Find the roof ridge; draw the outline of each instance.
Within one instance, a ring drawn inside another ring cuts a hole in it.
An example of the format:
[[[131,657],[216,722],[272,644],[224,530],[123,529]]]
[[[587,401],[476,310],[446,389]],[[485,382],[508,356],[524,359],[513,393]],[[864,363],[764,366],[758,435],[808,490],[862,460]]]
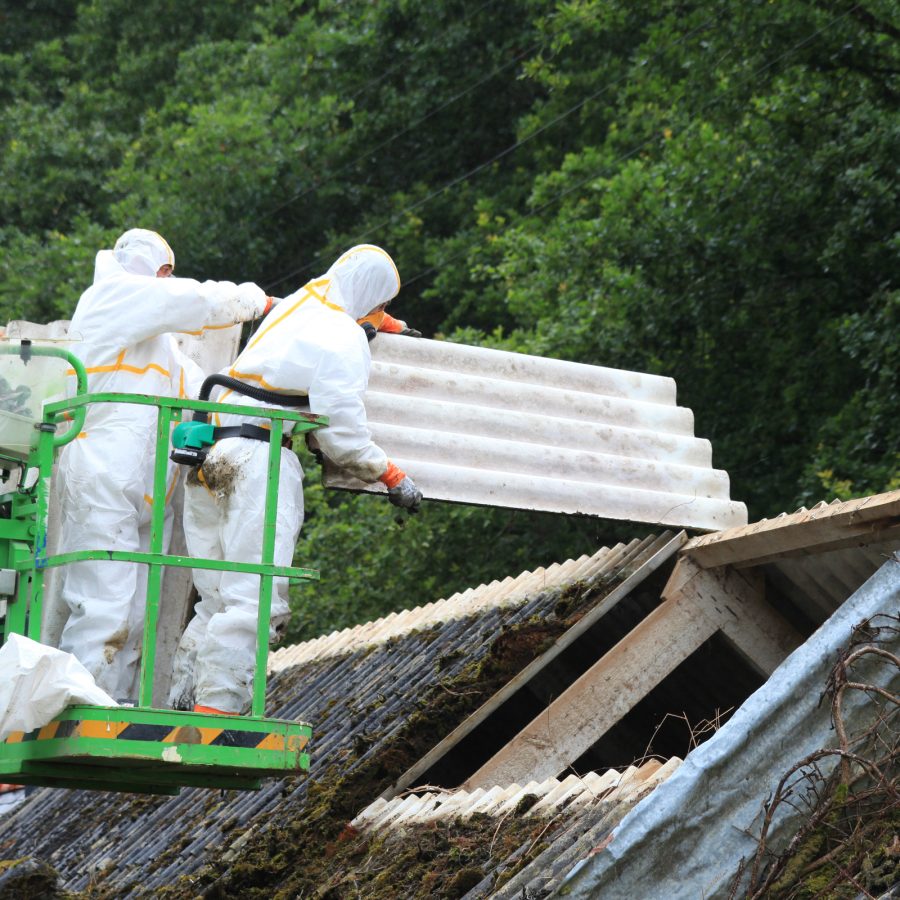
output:
[[[491,608],[503,608],[523,604],[536,594],[578,581],[592,582],[629,553],[640,542],[632,541],[629,545],[617,544],[611,548],[603,546],[593,554],[535,569],[460,592],[420,607],[396,612],[372,621],[317,637],[301,643],[281,648],[269,655],[268,672],[276,672],[313,660],[348,654],[368,646],[380,644],[411,632],[463,618]]]

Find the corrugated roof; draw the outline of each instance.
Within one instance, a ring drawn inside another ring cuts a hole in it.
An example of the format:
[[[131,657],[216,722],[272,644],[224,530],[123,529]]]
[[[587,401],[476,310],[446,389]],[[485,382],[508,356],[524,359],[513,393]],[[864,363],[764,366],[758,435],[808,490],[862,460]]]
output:
[[[525,798],[534,798],[534,804],[523,814],[533,816],[552,816],[566,808],[570,814],[576,808],[601,802],[614,803],[631,801],[637,795],[642,795],[673,773],[681,762],[677,757],[667,761],[651,760],[639,766],[629,766],[622,772],[612,769],[600,774],[591,771],[581,775],[571,774],[562,780],[551,778],[540,782],[532,781],[523,786],[516,784],[472,791],[437,791],[415,792],[388,800],[379,798],[362,811],[350,824],[357,829],[397,827],[454,818],[468,818],[478,813],[499,818],[514,810]]]
[[[821,552],[848,547],[865,547],[891,541],[900,543],[900,490],[845,501],[821,502],[809,509],[803,507],[792,514],[783,513],[772,519],[765,518],[753,523],[693,538],[685,549],[702,567],[730,564],[740,566],[765,564],[769,561],[802,554],[811,549]]]
[[[6,858],[32,854],[57,867],[69,889],[91,888],[118,896],[151,895],[165,886],[181,885],[179,896],[195,896],[215,885],[221,895],[240,895],[248,881],[258,892],[285,890],[291,897],[310,890],[298,880],[308,866],[327,865],[326,842],[337,838],[332,826],[359,816],[362,834],[391,834],[385,850],[409,848],[430,827],[439,846],[441,835],[471,828],[470,844],[498,842],[479,867],[484,879],[468,888],[467,898],[545,896],[575,864],[608,845],[613,829],[643,791],[660,780],[653,771],[635,797],[622,792],[590,800],[569,776],[556,784],[527,784],[517,775],[521,788],[490,787],[465,793],[424,788],[405,798],[406,807],[368,805],[511,679],[563,632],[588,619],[654,556],[680,539],[663,536],[616,547],[560,566],[531,581],[524,575],[437,602],[393,631],[396,617],[344,635],[332,648],[292,648],[274,667],[268,695],[268,712],[284,718],[312,720],[316,726],[311,777],[266,783],[258,794],[189,790],[174,798],[131,797],[80,791],[41,791],[0,820],[0,845]],[[660,602],[648,581],[646,593],[613,606],[600,619],[603,635],[594,630],[580,637],[571,662],[593,666],[603,652],[597,641],[618,642]],[[834,563],[844,591],[860,574],[860,558],[879,556],[868,547],[834,547],[829,536],[816,533],[812,544],[788,559],[804,566],[802,553],[817,553],[816,560],[850,549],[856,554],[847,572]],[[663,708],[677,710],[695,694],[718,700],[717,670],[708,677],[668,682]],[[575,672],[557,666],[530,702],[547,705]],[[397,813],[400,827],[365,827],[363,818],[389,809]],[[530,815],[518,807],[525,794],[545,792]],[[493,681],[478,681],[491,665],[506,666]],[[580,779],[597,790],[597,779],[616,777],[608,773]],[[765,566],[781,566],[786,558],[769,554]],[[373,843],[352,845],[361,852],[380,852]],[[441,819],[429,818],[438,799],[444,808]],[[491,821],[488,832],[477,830],[484,815]],[[501,841],[515,821],[524,827]],[[403,823],[415,807],[418,820]],[[515,708],[526,704],[517,693]]]
[[[680,760],[674,758],[664,763],[656,759],[620,772],[573,774],[564,779],[471,792],[435,792],[376,802],[356,818],[343,836],[342,857],[332,878],[320,890],[352,880],[359,896],[369,896],[389,878],[389,889],[382,895],[396,897],[457,896],[472,900],[489,897],[545,897],[575,861],[583,859],[597,847],[631,808],[679,768]],[[437,885],[427,883],[445,865],[452,876]],[[429,861],[432,845],[442,849],[432,867]]]
[[[649,539],[599,553],[596,567],[592,557],[558,567],[566,577],[545,577],[513,579],[517,588],[505,596],[513,602],[475,603],[467,616],[431,619],[427,628],[412,630],[376,644],[276,667],[269,684],[267,712],[283,718],[315,722],[310,779],[267,782],[259,792],[242,794],[190,789],[173,798],[133,797],[84,791],[42,790],[0,821],[0,844],[6,856],[35,855],[58,869],[68,889],[83,890],[90,884],[124,897],[152,892],[223,858],[225,868],[243,862],[245,851],[266,831],[307,822],[311,809],[322,809],[321,792],[337,789],[337,803],[356,778],[366,781],[356,806],[349,800],[345,822],[375,797],[475,707],[460,705],[470,698],[476,707],[482,698],[453,696],[453,681],[493,654],[501,643],[508,657],[510,636],[535,633],[535,643],[523,643],[509,660],[509,678],[544,648],[545,635],[567,627],[555,617],[561,593],[589,570],[595,582],[587,605],[597,603],[619,583],[618,575],[626,573],[628,561]],[[603,557],[617,550],[618,568],[603,570]],[[430,716],[421,727],[416,716]]]
[[[419,607],[394,613],[371,622],[338,631],[273,652],[269,659],[269,671],[273,672],[311,660],[350,653],[360,648],[379,644],[412,631],[474,615],[489,609],[515,605],[524,602],[536,592],[550,590],[578,582],[589,584],[610,573],[628,559],[628,553],[640,543],[635,540],[626,545],[618,544],[611,548],[603,547],[593,555],[524,572],[517,576],[481,585]]]
[[[713,531],[747,522],[746,506],[730,500],[728,473],[712,469],[710,442],[694,437],[692,411],[676,405],[674,381],[669,378],[437,341],[382,334],[372,343],[373,368],[365,403],[373,438],[401,468],[411,473],[427,498],[486,505],[580,514]],[[325,484],[359,490],[382,491],[328,466]]]
[[[741,527],[693,538],[685,546],[682,552],[704,568],[729,565],[739,568],[760,568],[774,586],[790,599],[811,622],[819,624],[840,607],[900,546],[900,490],[853,500],[825,502]]]

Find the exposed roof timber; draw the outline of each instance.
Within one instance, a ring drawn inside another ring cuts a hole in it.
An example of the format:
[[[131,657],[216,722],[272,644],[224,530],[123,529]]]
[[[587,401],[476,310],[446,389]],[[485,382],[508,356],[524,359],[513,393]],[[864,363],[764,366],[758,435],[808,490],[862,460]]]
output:
[[[730,500],[728,473],[712,469],[709,442],[694,437],[692,411],[676,405],[674,380],[668,378],[443,342],[383,334],[372,344],[373,368],[365,403],[373,438],[401,468],[411,473],[427,499],[595,516],[711,531],[746,522],[746,506]],[[326,486],[380,492],[381,484],[366,485],[328,463],[325,469]]]
[[[739,570],[729,566],[704,571],[689,558],[682,558],[678,563],[664,591],[664,596],[668,598],[677,595],[687,598],[709,614],[714,612],[724,636],[748,663],[762,675],[767,678],[788,655],[805,640],[765,599],[764,573],[754,570]]]
[[[769,675],[802,640],[801,636],[764,601],[762,576],[730,569],[705,572],[687,558],[680,559],[663,593],[665,600],[466,781],[467,788],[522,778],[524,772],[537,779],[562,772],[717,631],[721,632],[762,674]]]
[[[614,561],[617,565],[623,562],[632,570],[607,596],[561,636],[548,650],[530,663],[397,780],[382,796],[386,798],[394,796],[412,786],[460,742],[504,703],[536,676],[551,662],[614,607],[624,597],[675,554],[686,540],[685,532],[673,536],[668,533],[643,543],[632,558],[620,557]],[[591,580],[596,584],[609,571],[615,571],[611,565],[605,570],[594,574]],[[584,586],[590,587],[590,581]]]
[[[843,502],[820,503],[813,507],[748,525],[694,538],[684,549],[703,568],[725,565],[761,565],[784,557],[809,552],[822,552],[850,546],[859,546],[896,540],[900,543],[900,490]]]
[[[810,547],[801,547],[772,553],[767,556],[753,559],[736,564],[739,568],[743,567],[764,565],[772,562],[804,556],[811,552],[818,554],[841,550],[863,549],[874,543],[891,543],[900,547],[900,522],[893,524],[879,522],[861,529],[852,528],[853,534],[830,541],[825,541]]]
[[[675,884],[681,897],[743,896],[749,892],[750,866],[744,866],[760,848],[759,823],[771,808],[772,797],[782,776],[823,749],[839,748],[831,703],[821,702],[823,692],[858,623],[884,613],[895,615],[900,605],[900,554],[895,554],[820,628],[783,665],[710,739],[691,753],[692,759],[617,826],[613,840],[573,869],[563,885],[554,885],[558,893],[571,898],[647,897],[647,885],[661,885],[653,896],[669,896]],[[840,710],[846,734],[860,735],[880,716],[871,691],[849,691],[844,694]],[[765,847],[785,847],[809,819],[808,807],[787,801],[771,817]],[[897,667],[883,661],[863,667],[861,680],[877,689],[896,690]],[[900,641],[886,629],[877,646],[895,654],[900,652]],[[825,778],[837,761],[819,760]],[[660,882],[660,860],[665,860],[665,880]]]
[[[564,770],[588,749],[668,675],[714,634],[718,627],[716,622],[698,612],[693,603],[677,595],[659,606],[579,678],[466,781],[466,789],[520,780],[525,773],[536,780],[554,776]]]

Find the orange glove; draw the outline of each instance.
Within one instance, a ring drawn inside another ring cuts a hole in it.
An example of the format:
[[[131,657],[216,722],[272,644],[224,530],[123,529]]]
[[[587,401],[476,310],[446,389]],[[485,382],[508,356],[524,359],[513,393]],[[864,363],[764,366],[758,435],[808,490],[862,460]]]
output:
[[[379,331],[389,333],[395,333],[415,337],[422,337],[421,332],[411,328],[404,321],[394,318],[385,312],[383,320],[378,329]]]
[[[395,488],[406,476],[404,472],[397,467],[394,463],[389,460],[386,470],[379,479],[388,489]]]
[[[405,475],[396,465],[388,460],[388,468],[379,480],[388,487],[388,499],[391,504],[406,509],[411,513],[416,513],[424,496],[409,476]]]

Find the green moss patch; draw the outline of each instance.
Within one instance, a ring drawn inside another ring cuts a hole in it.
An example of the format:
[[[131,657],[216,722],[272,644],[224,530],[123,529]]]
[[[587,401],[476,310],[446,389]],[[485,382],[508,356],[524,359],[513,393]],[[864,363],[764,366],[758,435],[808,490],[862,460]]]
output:
[[[24,857],[16,859],[0,861],[0,900],[49,900],[74,898],[75,895],[65,892],[60,888],[57,872],[44,862],[31,857]]]
[[[346,824],[465,718],[538,655],[544,652],[569,625],[554,615],[534,618],[501,631],[483,657],[428,688],[417,701],[417,708],[394,737],[385,742],[376,733],[358,737],[346,751],[343,759],[310,781],[301,807],[282,808],[281,817],[290,813],[294,818],[256,833],[242,849],[238,862],[210,866],[189,882],[182,880],[159,893],[165,897],[258,898],[309,896],[332,898],[361,895],[368,897],[460,897],[487,876],[502,878],[507,857],[540,834],[546,822],[521,817],[530,804],[526,803],[502,822],[483,816],[386,833],[357,834]],[[542,843],[516,857],[516,871],[547,845]]]

